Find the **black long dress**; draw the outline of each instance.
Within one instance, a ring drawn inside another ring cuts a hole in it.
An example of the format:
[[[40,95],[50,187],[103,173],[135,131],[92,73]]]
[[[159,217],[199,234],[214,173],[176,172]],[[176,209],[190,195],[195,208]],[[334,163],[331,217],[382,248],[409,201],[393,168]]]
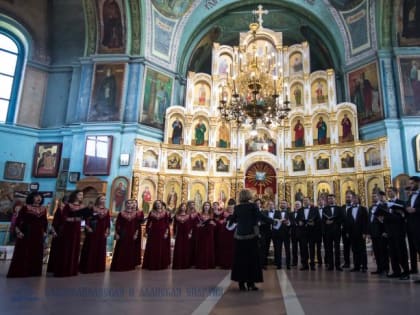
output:
[[[243,282],[254,283],[263,282],[263,277],[259,249],[259,239],[258,222],[261,221],[273,224],[275,221],[261,213],[256,205],[252,203],[244,203],[239,205],[235,206],[234,213],[229,218],[229,224],[237,223],[236,230],[234,236],[235,240],[234,251],[234,255],[231,276],[231,280],[239,282]]]

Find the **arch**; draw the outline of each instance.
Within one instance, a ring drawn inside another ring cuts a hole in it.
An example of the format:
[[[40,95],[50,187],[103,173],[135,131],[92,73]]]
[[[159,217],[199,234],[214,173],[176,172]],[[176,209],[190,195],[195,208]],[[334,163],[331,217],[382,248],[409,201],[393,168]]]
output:
[[[16,119],[18,111],[21,90],[23,83],[24,72],[27,59],[30,52],[32,39],[26,29],[16,21],[0,13],[0,36],[3,36],[8,39],[16,46],[16,52],[11,52],[7,50],[2,50],[0,45],[0,50],[12,56],[16,56],[16,64],[13,72],[0,74],[3,77],[12,79],[10,87],[10,95],[8,99],[0,99],[2,107],[8,108],[2,114],[0,111],[0,122],[13,123]],[[6,41],[2,40],[3,44]]]

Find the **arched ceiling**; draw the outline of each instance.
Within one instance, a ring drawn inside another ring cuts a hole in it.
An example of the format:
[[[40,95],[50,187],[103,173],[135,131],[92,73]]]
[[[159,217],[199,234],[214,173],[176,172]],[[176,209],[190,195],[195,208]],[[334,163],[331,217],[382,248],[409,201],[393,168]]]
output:
[[[283,45],[287,46],[306,41],[309,43],[311,50],[311,71],[338,67],[338,54],[335,50],[333,40],[326,35],[320,23],[303,14],[297,10],[292,10],[289,8],[276,5],[264,5],[264,9],[269,9],[269,14],[263,16],[263,26],[278,32],[283,32]],[[229,11],[225,11],[213,20],[208,20],[203,22],[195,33],[200,39],[190,52],[190,57],[188,63],[188,71],[211,73],[211,58],[213,42],[217,42],[223,45],[235,46],[239,45],[239,32],[244,32],[248,31],[249,25],[254,19],[252,12],[257,7],[254,5],[246,5]]]

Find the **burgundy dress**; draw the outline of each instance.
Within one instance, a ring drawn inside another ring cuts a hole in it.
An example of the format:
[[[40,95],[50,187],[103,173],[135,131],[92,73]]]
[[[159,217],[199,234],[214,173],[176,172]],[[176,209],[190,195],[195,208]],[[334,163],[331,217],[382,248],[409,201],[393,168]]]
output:
[[[57,236],[53,237],[51,241],[51,244],[49,254],[49,258],[47,268],[47,272],[50,273],[54,272],[55,265],[56,261],[57,260],[59,239],[58,234],[59,232],[62,213],[63,208],[57,208],[57,210],[55,211],[52,223],[52,227],[57,235]]]
[[[136,240],[135,258],[136,266],[137,266],[141,265],[141,261],[142,245],[142,231],[141,226],[144,222],[144,215],[143,211],[139,210],[137,210],[137,215],[139,222],[139,236]]]
[[[183,215],[176,215],[174,221],[175,244],[174,247],[172,267],[174,269],[185,269],[190,268],[191,264],[190,255],[192,228],[191,224],[192,222],[190,217],[187,213]]]
[[[119,235],[119,239],[116,241],[110,269],[112,271],[125,271],[134,270],[136,266],[136,261],[137,257],[135,253],[137,249],[135,235],[138,239],[141,237],[140,228],[141,217],[138,212],[134,211],[131,212],[123,211],[118,214],[115,227],[115,233]]]
[[[217,248],[216,257],[218,257],[217,265],[223,269],[231,269],[233,260],[234,247],[234,230],[230,231],[226,228],[226,218],[230,216],[229,212],[224,212],[223,214],[218,222],[218,228],[216,238],[218,246]]]
[[[43,255],[44,247],[44,233],[46,233],[48,225],[47,217],[46,215],[47,211],[45,207],[36,207],[29,205],[25,205],[20,211],[16,219],[16,227],[24,234],[24,238],[17,238],[16,241],[14,252],[7,276],[8,277],[20,277],[41,276],[42,274]]]
[[[68,204],[63,208],[59,231],[57,257],[54,268],[54,277],[61,277],[74,276],[78,274],[80,246],[81,226],[81,218],[79,213],[83,206],[74,204]]]
[[[210,269],[215,267],[215,251],[214,238],[215,224],[213,220],[207,215],[199,215],[200,221],[199,225],[196,230],[196,238],[195,261],[195,267],[198,269]]]
[[[160,212],[151,211],[148,217],[146,225],[147,240],[142,268],[146,269],[153,270],[167,269],[170,264],[170,222],[171,220],[169,212],[165,211]]]
[[[190,245],[190,264],[191,266],[195,266],[196,261],[195,260],[196,243],[197,237],[197,226],[199,223],[199,216],[197,212],[193,212],[195,213],[190,214],[190,217],[192,229],[192,235]]]
[[[86,234],[81,253],[79,269],[81,273],[105,272],[106,256],[106,244],[107,238],[106,234],[110,227],[110,217],[108,209],[102,208],[94,207],[92,216],[86,220],[86,225],[90,227],[93,231],[89,232],[85,230]]]

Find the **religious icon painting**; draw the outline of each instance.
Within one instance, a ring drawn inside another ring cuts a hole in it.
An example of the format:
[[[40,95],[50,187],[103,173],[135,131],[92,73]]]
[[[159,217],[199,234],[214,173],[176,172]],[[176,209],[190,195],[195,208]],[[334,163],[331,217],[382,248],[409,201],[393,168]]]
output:
[[[298,107],[301,106],[303,106],[303,85],[299,83],[296,83],[291,86],[290,92],[292,104],[293,104]]]
[[[4,175],[4,179],[17,180],[23,180],[25,171],[25,163],[12,161],[7,161],[5,162]]]
[[[168,181],[165,188],[165,198],[164,200],[166,204],[168,210],[172,211],[170,212],[175,212],[181,202],[181,186],[179,182],[175,181]]]
[[[125,202],[128,198],[129,194],[129,179],[123,176],[119,176],[114,179],[112,183],[111,194],[110,206],[111,214],[117,214],[124,209]]]
[[[311,90],[312,100],[312,104],[317,104],[326,103],[328,99],[328,88],[327,81],[323,79],[317,79],[312,83]]]
[[[293,171],[296,172],[304,171],[305,169],[305,164],[304,159],[300,156],[296,156],[292,161],[293,167]]]
[[[195,202],[195,206],[198,211],[201,211],[203,203],[203,202],[207,200],[207,192],[206,187],[203,183],[197,182],[196,182],[192,184],[192,186],[190,192],[189,200],[191,200]]]
[[[191,169],[194,171],[205,171],[207,168],[207,159],[202,156],[196,156],[191,159]]]
[[[148,93],[144,93],[143,102],[140,119],[140,123],[154,127],[163,130],[166,110],[171,104],[172,91],[173,87],[173,79],[165,74],[161,73],[150,68],[147,68],[145,75],[144,91],[149,91]]]
[[[294,186],[294,200],[296,201],[300,201],[302,202],[304,197],[306,196],[306,186],[304,184],[300,183],[299,183]]]
[[[57,177],[60,162],[62,143],[36,143],[33,161],[32,175],[35,177]]]
[[[399,12],[395,13],[398,18],[398,26],[397,31],[398,37],[398,42],[400,46],[420,46],[420,29],[419,2],[415,0],[400,0],[396,2],[395,8],[399,8]]]
[[[209,107],[210,103],[210,86],[205,82],[201,81],[196,84],[194,88],[194,96],[195,94],[194,101],[194,105],[200,106]]]
[[[369,123],[383,119],[383,110],[380,95],[377,63],[375,62],[352,71],[348,75],[348,84],[351,102],[355,104],[357,108],[359,127]]]
[[[99,16],[98,23],[98,44],[97,42],[98,53],[124,53],[126,43],[125,39],[126,35],[125,15],[124,0],[96,0],[97,10]]]
[[[317,116],[313,124],[314,131],[313,132],[316,137],[313,142],[315,144],[319,145],[323,145],[328,144],[330,140],[329,135],[329,129],[330,129],[327,123],[328,116],[324,115],[320,115],[318,116]]]
[[[203,118],[198,118],[193,124],[193,135],[192,144],[198,146],[206,146],[208,145],[209,133],[209,129],[208,122]]]
[[[330,166],[329,157],[328,155],[321,153],[316,159],[316,169],[319,170],[325,170],[329,169]]]
[[[320,182],[322,183],[318,183],[317,188],[317,199],[324,198],[326,199],[329,193],[331,193],[331,188],[329,184],[325,182]]]
[[[366,184],[367,190],[367,197],[369,206],[371,203],[372,205],[372,195],[375,194],[379,193],[379,192],[384,190],[383,185],[381,181],[378,177],[371,177],[367,182],[367,186]]]
[[[154,151],[148,150],[143,153],[142,167],[157,169],[158,167],[158,155]]]
[[[224,122],[222,122],[222,123],[218,128],[218,137],[217,146],[221,148],[226,148],[230,147],[230,129],[228,125]]]
[[[224,208],[225,207],[228,200],[229,200],[230,186],[226,183],[222,183],[216,183],[215,186],[215,195],[213,200],[215,200],[219,202],[219,206],[222,208]]]
[[[151,180],[150,179],[146,179],[140,184],[139,191],[139,207],[146,215],[152,208],[152,203],[154,199],[155,201],[156,195],[156,187],[155,183]]]
[[[168,156],[167,164],[167,168],[170,170],[180,170],[181,168],[182,162],[182,158],[179,154],[175,153],[173,153]]]
[[[221,54],[218,61],[218,74],[221,76],[226,75],[224,76],[232,75],[232,69],[231,67],[232,63],[232,59],[229,55],[225,54]]]
[[[343,181],[341,185],[341,200],[345,200],[345,195],[349,193],[356,193],[355,186],[355,180],[350,179],[346,179],[348,180]]]
[[[174,144],[183,144],[184,142],[184,136],[183,131],[184,133],[184,126],[183,119],[181,116],[177,116],[173,118],[172,117],[169,126],[172,127],[172,131],[169,135],[169,143]]]
[[[398,59],[399,69],[400,85],[402,110],[404,115],[411,116],[419,116],[420,114],[420,58],[412,56],[413,57],[401,57]]]
[[[294,75],[293,74],[302,72],[303,70],[302,54],[300,52],[296,52],[291,55],[289,60],[290,70],[290,74]]]
[[[354,155],[352,152],[346,151],[348,152],[344,152],[341,156],[341,168],[354,168],[355,166]]]
[[[364,155],[365,159],[365,166],[368,167],[381,165],[381,157],[379,149],[375,148],[371,148],[367,150]]]
[[[96,64],[94,72],[93,88],[87,119],[89,121],[117,121],[121,120],[121,103],[123,91],[124,74],[125,70],[125,64]]]
[[[219,172],[229,172],[229,160],[225,157],[218,157],[216,161],[216,171]]]
[[[354,123],[353,116],[352,114],[348,112],[344,112],[339,116],[338,120],[341,124],[341,128],[339,128],[339,142],[341,143],[350,142],[354,141],[354,133],[353,135]]]

